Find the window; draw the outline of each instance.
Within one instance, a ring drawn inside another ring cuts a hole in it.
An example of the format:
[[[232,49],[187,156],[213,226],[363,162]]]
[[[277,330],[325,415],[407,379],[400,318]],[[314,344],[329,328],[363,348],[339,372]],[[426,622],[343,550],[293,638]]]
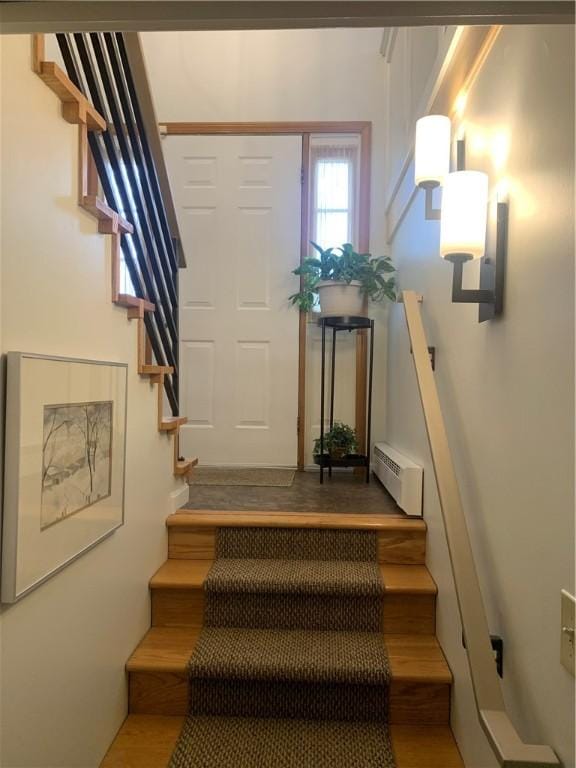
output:
[[[359,177],[358,169],[359,141],[358,136],[339,136],[333,135],[329,137],[311,137],[310,146],[311,193],[310,200],[310,239],[324,248],[337,247],[349,241],[357,246]],[[319,304],[317,301],[312,311],[320,312]],[[317,256],[317,252],[310,247],[310,255]]]
[[[341,245],[346,242],[356,243],[357,236],[358,156],[358,137],[334,137],[327,139],[312,137],[310,148],[311,186],[311,222],[310,231],[311,239],[324,248]]]

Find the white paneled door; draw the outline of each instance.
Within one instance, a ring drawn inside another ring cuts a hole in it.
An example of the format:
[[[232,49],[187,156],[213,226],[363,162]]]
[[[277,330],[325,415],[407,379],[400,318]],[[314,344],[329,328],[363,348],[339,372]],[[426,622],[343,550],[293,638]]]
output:
[[[295,466],[297,458],[298,311],[288,305],[287,297],[298,288],[298,279],[290,273],[299,262],[302,143],[300,136],[169,136],[163,141],[188,267],[180,271],[180,405],[189,422],[181,431],[181,454],[198,456],[202,464],[251,466]]]

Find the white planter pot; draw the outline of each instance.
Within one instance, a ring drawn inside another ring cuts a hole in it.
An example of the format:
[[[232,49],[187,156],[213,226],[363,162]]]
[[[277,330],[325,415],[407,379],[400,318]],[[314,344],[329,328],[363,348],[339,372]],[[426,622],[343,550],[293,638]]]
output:
[[[359,281],[353,281],[349,283],[332,281],[321,281],[317,285],[319,295],[321,314],[324,316],[365,316],[364,305],[364,296],[360,290],[361,284]]]

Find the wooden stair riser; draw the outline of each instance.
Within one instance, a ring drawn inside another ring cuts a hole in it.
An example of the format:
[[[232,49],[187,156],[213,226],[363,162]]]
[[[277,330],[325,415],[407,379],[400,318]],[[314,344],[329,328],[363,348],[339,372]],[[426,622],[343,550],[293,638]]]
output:
[[[151,673],[147,672],[129,672],[129,714],[187,715],[188,709],[188,703],[189,689],[187,676],[185,672],[180,673],[162,672]]]
[[[393,680],[391,685],[390,696],[389,723],[395,725],[424,725],[428,726],[450,724],[451,685],[446,683],[418,682],[410,682],[398,680]]]
[[[152,627],[170,627],[183,626],[201,628],[204,622],[205,593],[200,587],[195,589],[154,589],[151,594]]]
[[[411,594],[386,594],[383,603],[383,626],[388,633],[424,635],[435,634],[436,595],[428,594]]]
[[[385,595],[383,602],[383,628],[387,633],[428,635],[435,633],[435,608],[436,596],[432,594],[417,594],[404,593]],[[152,627],[203,627],[205,595],[202,588],[178,589],[165,589],[153,589],[151,597],[152,607]]]
[[[441,725],[449,723],[450,713],[450,685],[446,683],[414,682],[393,679],[390,687],[389,714],[390,722],[394,724],[421,725]],[[129,710],[131,714],[184,715],[188,712],[189,690],[189,680],[186,672],[178,672],[157,671],[155,672],[129,672]]]
[[[426,539],[426,530],[402,531],[388,530],[378,532],[378,561],[381,563],[410,565],[415,564],[421,564],[425,563]],[[200,527],[196,528],[184,527],[180,528],[173,526],[168,529],[169,558],[176,559],[207,560],[213,560],[215,556],[217,528]]]
[[[382,563],[411,565],[424,564],[426,556],[426,531],[418,530],[412,531],[381,531],[378,535],[378,562]]]

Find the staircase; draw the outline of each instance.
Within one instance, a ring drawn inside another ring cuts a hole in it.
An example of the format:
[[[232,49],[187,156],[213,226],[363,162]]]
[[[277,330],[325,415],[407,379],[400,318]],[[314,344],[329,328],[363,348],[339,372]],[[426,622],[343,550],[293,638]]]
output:
[[[192,734],[200,750],[203,739],[223,750],[230,739],[236,766],[304,765],[309,763],[256,762],[247,753],[254,740],[265,741],[271,720],[262,720],[262,716],[294,717],[294,702],[288,695],[268,699],[276,702],[268,712],[262,711],[262,696],[254,693],[274,665],[276,685],[299,684],[302,706],[316,697],[321,703],[320,718],[325,718],[330,705],[325,695],[336,683],[349,684],[353,676],[360,685],[383,682],[372,678],[378,665],[377,648],[363,670],[354,666],[353,644],[358,642],[357,627],[330,626],[342,603],[351,597],[339,581],[350,563],[348,554],[330,578],[323,577],[329,550],[333,530],[376,537],[373,567],[382,577],[376,599],[381,611],[381,636],[388,655],[389,678],[384,699],[369,685],[356,700],[356,707],[375,710],[361,716],[372,724],[349,723],[344,731],[330,733],[333,723],[310,737],[318,749],[319,739],[326,738],[323,756],[341,739],[342,751],[356,740],[362,746],[383,730],[373,726],[382,716],[388,720],[390,740],[397,768],[454,768],[463,766],[449,726],[452,676],[435,636],[436,587],[425,565],[426,523],[400,517],[360,515],[204,512],[179,512],[168,517],[169,558],[151,579],[152,626],[128,661],[129,715],[103,762],[102,768],[164,768],[169,762],[191,703],[202,718],[203,734]],[[311,599],[329,600],[336,580],[336,597],[315,631],[334,633],[333,643],[342,641],[344,652],[335,667],[309,676],[321,638],[317,637],[308,649],[300,636],[287,660],[282,655],[294,636],[293,628],[276,626],[282,615],[276,607],[278,567],[289,573],[296,607]],[[282,529],[298,529],[298,540],[310,533],[322,544],[312,555],[295,559],[286,549],[270,554],[269,544]],[[292,755],[295,744],[305,749],[309,723],[291,719],[288,724]],[[252,614],[245,598],[257,588],[272,603]],[[243,629],[222,626],[235,604],[242,605],[232,624],[245,624]],[[229,716],[213,717],[214,689],[219,687],[220,714]],[[313,562],[314,584],[302,588],[302,574],[310,571]],[[344,686],[335,698],[335,707],[351,694]],[[230,544],[230,534],[239,527],[241,546]],[[339,717],[354,721],[359,714],[345,708]],[[247,718],[232,718],[240,700]],[[360,602],[368,595],[362,585],[353,601]],[[204,621],[212,627],[197,646]],[[278,653],[259,654],[258,642],[269,651],[277,645]],[[197,765],[226,765],[222,760],[211,763],[206,756]],[[218,567],[213,569],[219,535]],[[246,675],[246,659],[251,659],[251,672]],[[194,697],[190,697],[190,679],[194,680]],[[354,764],[347,758],[333,766]],[[193,667],[187,668],[191,656],[196,649]],[[372,637],[363,631],[360,642]],[[313,688],[328,682],[326,690]],[[228,651],[222,651],[222,642],[228,643]],[[378,627],[361,627],[369,632]]]
[[[199,461],[196,457],[186,458],[180,455],[180,429],[188,420],[183,416],[165,416],[164,392],[170,392],[174,398],[174,387],[170,383],[176,372],[173,366],[158,364],[153,359],[160,356],[154,352],[150,331],[155,329],[151,321],[161,308],[147,299],[120,292],[120,275],[121,253],[126,237],[134,234],[135,226],[107,204],[101,196],[101,181],[91,148],[92,138],[109,133],[110,126],[85,95],[56,63],[45,59],[45,39],[43,34],[36,34],[31,36],[32,52],[32,69],[61,102],[63,119],[67,122],[78,126],[78,182],[77,187],[78,205],[98,222],[98,233],[111,237],[110,298],[113,305],[127,311],[128,320],[135,321],[137,328],[137,374],[157,389],[156,405],[157,411],[157,427],[159,432],[172,437],[173,441],[173,475],[186,480]],[[161,314],[154,320],[157,326],[164,326]],[[177,269],[172,278],[177,278]]]

